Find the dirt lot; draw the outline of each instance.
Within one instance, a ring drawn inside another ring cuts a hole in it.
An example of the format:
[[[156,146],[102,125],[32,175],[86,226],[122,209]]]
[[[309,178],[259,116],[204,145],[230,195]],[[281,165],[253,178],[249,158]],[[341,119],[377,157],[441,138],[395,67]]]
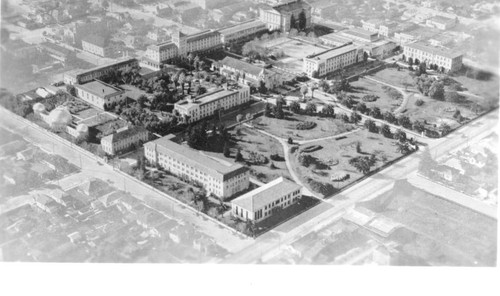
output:
[[[291,137],[297,140],[304,140],[322,138],[337,135],[351,130],[356,127],[353,125],[344,123],[340,119],[324,118],[316,116],[311,116],[300,114],[295,114],[290,112],[286,112],[287,116],[286,119],[279,119],[262,116],[256,119],[251,122],[254,126],[267,132],[285,139]],[[308,130],[300,130],[296,129],[296,124],[307,121],[313,122],[317,125],[313,128]]]
[[[375,155],[377,160],[376,164],[372,168],[372,170],[381,166],[387,162],[401,156],[396,147],[394,140],[388,139],[379,134],[370,133],[366,130],[362,130],[349,135],[347,138],[337,140],[333,139],[315,142],[313,143],[322,147],[318,150],[310,153],[306,153],[317,159],[317,164],[306,167],[302,166],[298,160],[298,156],[301,149],[311,145],[305,145],[301,146],[295,151],[291,157],[292,164],[299,177],[306,184],[308,183],[306,179],[310,177],[321,183],[333,185],[336,189],[331,188],[331,192],[325,196],[335,193],[338,188],[342,188],[364,176],[348,163],[350,159],[357,156],[368,156]],[[329,180],[332,175],[343,172],[349,174],[350,178],[343,182],[334,183]],[[359,141],[361,145],[361,153],[356,152],[356,144]]]

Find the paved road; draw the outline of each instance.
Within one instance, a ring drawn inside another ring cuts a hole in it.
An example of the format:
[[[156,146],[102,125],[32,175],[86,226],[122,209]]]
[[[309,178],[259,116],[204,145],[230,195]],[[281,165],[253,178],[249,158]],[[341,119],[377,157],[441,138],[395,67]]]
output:
[[[264,261],[280,250],[283,245],[289,244],[309,233],[318,230],[340,218],[347,209],[354,206],[359,201],[371,199],[392,188],[395,181],[401,179],[406,179],[410,174],[415,173],[418,168],[420,156],[423,152],[422,150],[377,173],[328,200],[277,227],[271,232],[266,233],[255,239],[255,243],[238,253],[228,258],[223,262],[232,263],[250,263],[255,262],[262,257]],[[475,138],[481,137],[495,130],[498,122],[498,109],[472,123],[457,130],[446,137],[434,140],[428,139],[427,143],[431,153],[436,159],[465,144],[464,137]]]

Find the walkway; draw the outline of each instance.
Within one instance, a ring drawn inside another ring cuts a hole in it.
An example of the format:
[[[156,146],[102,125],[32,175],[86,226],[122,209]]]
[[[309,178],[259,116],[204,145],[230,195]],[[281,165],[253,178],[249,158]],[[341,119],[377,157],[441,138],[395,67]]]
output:
[[[394,112],[395,113],[400,113],[405,109],[410,97],[411,97],[415,94],[410,94],[402,88],[400,87],[395,86],[385,82],[375,79],[371,77],[365,76],[364,78],[372,81],[395,89],[401,93],[403,94],[403,100],[401,104]]]
[[[294,182],[302,186],[303,188],[303,194],[317,198],[321,200],[323,200],[321,197],[315,194],[307,188],[296,174],[290,161],[289,148],[287,141],[287,140],[281,138],[269,133],[256,128],[246,123],[243,124],[243,125],[256,131],[263,134],[271,137],[279,141],[282,146],[284,151],[285,161],[287,168],[291,175]]]
[[[346,136],[353,133],[357,132],[362,129],[360,128],[356,128],[356,129],[343,133],[331,136],[320,138],[305,140],[300,140],[294,141],[297,143],[301,145],[324,140],[334,139]]]

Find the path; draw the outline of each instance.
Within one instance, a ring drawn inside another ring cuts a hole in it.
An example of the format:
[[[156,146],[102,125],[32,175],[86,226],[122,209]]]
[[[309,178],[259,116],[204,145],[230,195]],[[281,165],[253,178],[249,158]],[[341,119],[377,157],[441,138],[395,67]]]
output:
[[[395,89],[401,93],[402,93],[403,97],[403,100],[401,104],[398,108],[394,110],[394,113],[400,113],[405,109],[410,97],[413,97],[414,93],[410,94],[402,88],[390,84],[373,78],[368,76],[365,76],[364,78],[372,81]]]
[[[301,145],[319,141],[333,139],[346,136],[353,133],[357,132],[362,129],[360,128],[356,128],[356,129],[343,133],[326,137],[313,139],[305,140],[300,140],[294,141],[297,143]]]
[[[287,168],[295,183],[300,184],[303,188],[302,193],[305,195],[311,196],[317,198],[321,200],[323,200],[323,199],[309,190],[303,183],[297,175],[296,175],[290,160],[289,150],[289,146],[288,145],[287,140],[281,138],[269,133],[256,128],[246,123],[243,124],[243,125],[256,131],[263,134],[271,137],[277,140],[281,144],[284,151],[285,161]]]

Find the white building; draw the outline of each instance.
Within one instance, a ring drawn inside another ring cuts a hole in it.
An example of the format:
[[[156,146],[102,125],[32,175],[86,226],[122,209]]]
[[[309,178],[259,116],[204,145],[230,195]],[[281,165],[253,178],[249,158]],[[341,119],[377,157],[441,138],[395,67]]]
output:
[[[110,155],[118,154],[122,152],[131,148],[132,146],[147,142],[149,139],[149,132],[144,128],[139,126],[127,127],[118,130],[112,134],[106,136],[101,139],[101,146],[104,152]]]
[[[254,222],[258,222],[271,216],[278,211],[288,207],[294,204],[300,200],[302,196],[301,190],[302,186],[281,177],[266,184],[231,201],[231,212],[233,216],[245,221],[249,220]]]
[[[111,85],[105,83],[101,81],[95,80],[96,81],[89,82],[85,84],[75,85],[78,97],[91,104],[103,110],[109,107],[111,103],[118,102],[125,99],[124,91],[118,88]]]
[[[173,109],[186,119],[188,123],[195,122],[215,114],[220,110],[226,110],[245,103],[250,100],[250,88],[247,86],[237,86],[237,87],[225,89],[222,88],[210,93],[207,93],[198,97],[184,100],[175,104]]]
[[[203,153],[178,144],[172,141],[175,135],[169,135],[144,144],[145,157],[151,164],[158,165],[173,174],[202,184],[208,193],[212,193],[217,196],[225,198],[232,196],[237,193],[247,189],[249,185],[249,171],[246,167],[211,157]]]
[[[321,77],[328,74],[350,65],[355,64],[363,60],[363,48],[353,44],[348,44],[343,46],[325,51],[321,53],[304,58],[303,70],[307,75],[312,77],[316,73],[316,77]]]
[[[246,22],[229,27],[221,29],[219,31],[221,38],[221,42],[226,45],[232,43],[239,42],[251,39],[259,33],[267,31],[267,27],[266,24],[259,20],[252,20]]]
[[[127,59],[119,60],[116,62],[86,70],[70,71],[64,74],[64,82],[67,84],[80,84],[92,81],[110,73],[112,71],[122,71],[130,69],[139,65],[139,61],[134,58],[129,58]]]
[[[456,25],[456,21],[454,19],[441,16],[435,16],[425,21],[426,22],[426,26],[436,28],[440,30],[446,30],[455,26]]]
[[[308,28],[311,26],[311,15],[312,9],[309,4],[302,0],[297,0],[289,2],[283,3],[272,7],[268,9],[260,9],[259,14],[259,19],[266,24],[270,31],[279,30],[284,32],[288,32],[294,25],[296,28],[299,20],[299,16],[303,11],[306,18],[306,22],[305,27]],[[292,16],[296,23],[291,25]]]
[[[82,47],[84,51],[103,57],[109,57],[115,54],[117,50],[116,44],[109,39],[101,36],[95,35],[90,35],[82,38]]]
[[[407,60],[410,58],[415,62],[417,59],[419,63],[425,62],[427,66],[434,64],[438,66],[440,70],[444,72],[452,71],[457,71],[462,67],[462,63],[463,55],[461,52],[449,50],[441,48],[428,45],[421,42],[417,42],[409,44],[403,46],[403,52],[405,60]]]
[[[250,63],[227,56],[223,60],[219,61],[220,65],[220,73],[225,76],[238,81],[240,83],[246,84],[248,83],[252,84],[256,87],[260,87],[260,81],[264,81],[266,88],[271,89],[283,84],[283,76],[269,69]]]

